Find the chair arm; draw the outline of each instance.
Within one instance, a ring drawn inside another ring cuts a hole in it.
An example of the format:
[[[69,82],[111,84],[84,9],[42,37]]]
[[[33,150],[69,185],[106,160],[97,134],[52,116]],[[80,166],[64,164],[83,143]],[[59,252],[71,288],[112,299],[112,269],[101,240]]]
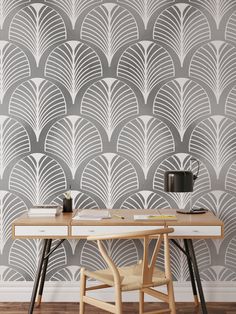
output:
[[[133,232],[129,232],[114,234],[109,234],[88,236],[87,239],[88,241],[101,240],[123,239],[131,238],[133,239],[138,238],[136,239],[142,238],[145,236],[157,235],[164,234],[168,234],[173,232],[175,230],[172,228],[157,228],[159,229],[148,230]]]

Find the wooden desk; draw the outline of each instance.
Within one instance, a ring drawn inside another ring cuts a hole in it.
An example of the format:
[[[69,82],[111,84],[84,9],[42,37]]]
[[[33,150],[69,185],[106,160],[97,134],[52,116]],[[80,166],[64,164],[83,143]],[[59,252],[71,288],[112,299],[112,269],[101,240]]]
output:
[[[77,214],[77,209],[73,214],[69,213],[64,213],[57,217],[29,218],[26,213],[13,222],[13,238],[44,238],[59,239],[82,238],[92,234],[122,232],[128,232],[132,230],[141,230],[153,228],[153,230],[157,226],[173,226],[175,230],[171,235],[171,238],[179,238],[204,239],[208,238],[215,239],[223,237],[223,222],[218,219],[213,213],[209,212],[205,214],[186,215],[176,213],[176,210],[172,209],[144,210],[137,210],[115,209],[111,211],[112,219],[105,219],[98,221],[95,220],[81,221],[71,219]],[[154,215],[161,214],[175,214],[178,220],[147,220],[139,221],[133,219],[133,215],[138,215],[141,214],[150,214]],[[126,219],[121,219],[113,215],[123,216]]]
[[[74,220],[73,217],[77,211],[72,214],[66,213],[54,218],[29,218],[26,214],[13,222],[13,238],[18,239],[40,238],[44,240],[44,245],[36,276],[32,293],[31,301],[28,314],[32,314],[37,293],[38,291],[38,303],[40,304],[42,296],[49,256],[66,239],[80,239],[90,235],[126,232],[149,229],[156,229],[157,226],[171,226],[176,230],[171,234],[171,238],[174,243],[187,257],[188,264],[195,304],[198,305],[198,293],[201,301],[202,314],[207,314],[207,310],[196,258],[192,241],[194,239],[205,239],[209,238],[214,239],[223,237],[223,223],[212,213],[189,215],[179,214],[173,209],[131,210],[119,209],[111,211],[111,219],[106,219],[98,221],[92,220],[82,221]],[[132,219],[134,214],[150,214],[154,215],[163,214],[175,214],[178,220],[145,220],[141,221]],[[51,250],[52,239],[61,239],[57,245]],[[174,239],[184,239],[184,248]],[[124,219],[119,218],[113,215],[123,216]]]

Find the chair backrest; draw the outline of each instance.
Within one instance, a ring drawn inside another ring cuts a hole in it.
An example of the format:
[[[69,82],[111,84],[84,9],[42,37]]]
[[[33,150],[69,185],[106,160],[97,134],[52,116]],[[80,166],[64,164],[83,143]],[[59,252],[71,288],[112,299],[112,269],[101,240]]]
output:
[[[143,259],[139,262],[142,263],[142,283],[144,287],[150,285],[152,282],[153,272],[155,267],[157,256],[160,250],[163,239],[164,241],[164,248],[165,274],[167,279],[171,279],[170,259],[168,234],[175,230],[172,228],[158,228],[160,229],[147,230],[135,232],[130,232],[115,234],[111,234],[92,236],[88,236],[86,240],[96,240],[101,254],[111,270],[112,270],[116,284],[120,286],[120,278],[119,273],[117,267],[111,258],[108,254],[102,241],[106,240],[123,239],[143,239]],[[156,239],[156,243],[153,250],[151,255],[151,259],[149,261],[150,249],[150,239]]]

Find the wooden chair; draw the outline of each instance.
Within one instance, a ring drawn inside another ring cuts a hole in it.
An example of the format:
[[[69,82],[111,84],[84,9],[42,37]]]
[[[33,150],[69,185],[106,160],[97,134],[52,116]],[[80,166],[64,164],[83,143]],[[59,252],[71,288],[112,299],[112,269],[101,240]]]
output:
[[[85,314],[85,303],[98,307],[112,313],[118,314],[122,314],[122,300],[121,291],[128,291],[139,290],[139,314],[146,314],[169,313],[176,314],[173,287],[170,265],[169,243],[168,234],[175,230],[172,228],[162,228],[160,229],[109,235],[91,236],[87,237],[87,241],[96,240],[100,253],[108,265],[107,269],[92,271],[86,270],[83,266],[81,270],[80,305],[80,314]],[[103,243],[104,240],[121,239],[130,239],[143,239],[143,244],[144,248],[143,253],[143,259],[136,264],[131,266],[121,267],[117,267],[107,252]],[[115,305],[87,296],[85,292],[92,290],[106,288],[109,287],[115,287]],[[168,303],[169,307],[164,310],[144,312],[144,293]],[[164,271],[162,271],[155,266],[157,255],[160,250],[161,244],[164,239],[164,257],[165,264]],[[103,284],[90,287],[86,287],[86,281],[87,277],[95,279],[103,283]],[[155,236],[156,242],[150,261],[149,260],[149,248],[150,238]],[[167,288],[167,294],[154,290],[152,287],[161,286],[166,284]]]

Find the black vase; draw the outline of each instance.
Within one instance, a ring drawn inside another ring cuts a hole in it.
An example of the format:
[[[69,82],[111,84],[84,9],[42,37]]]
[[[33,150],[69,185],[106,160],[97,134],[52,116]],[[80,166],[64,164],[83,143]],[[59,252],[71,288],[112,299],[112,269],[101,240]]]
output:
[[[63,211],[64,213],[68,213],[72,212],[72,198],[68,199],[67,198],[63,198]]]

